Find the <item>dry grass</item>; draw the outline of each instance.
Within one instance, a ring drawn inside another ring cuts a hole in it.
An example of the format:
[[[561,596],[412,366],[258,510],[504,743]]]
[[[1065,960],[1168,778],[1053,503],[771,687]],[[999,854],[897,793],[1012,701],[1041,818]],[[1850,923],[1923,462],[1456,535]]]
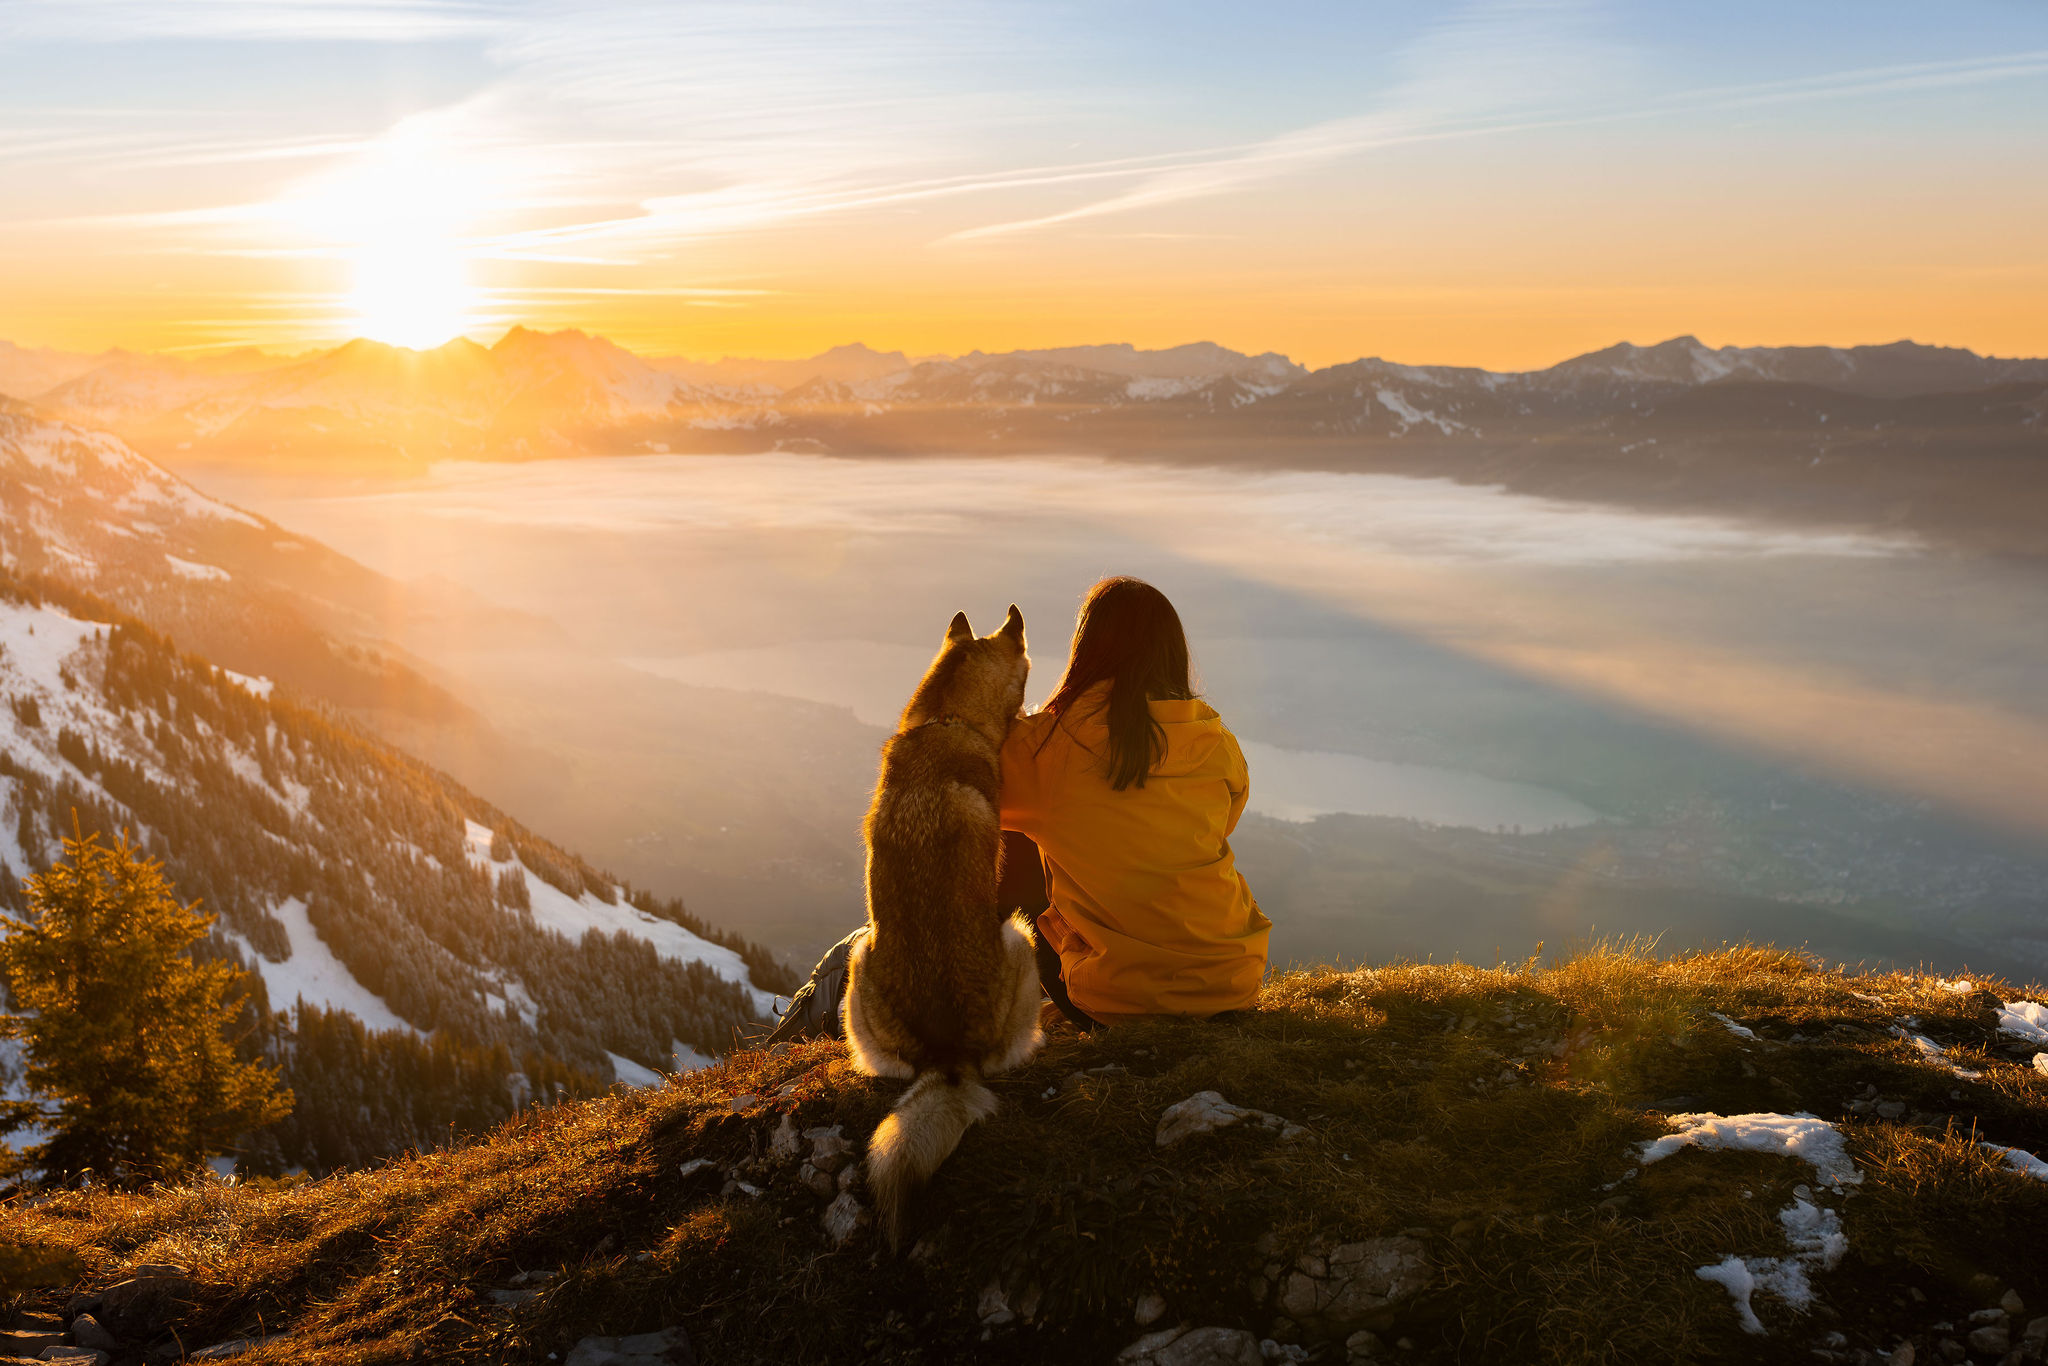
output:
[[[1168,1020],[1052,1039],[1031,1066],[996,1082],[1004,1112],[971,1134],[930,1191],[924,1245],[906,1261],[880,1256],[870,1235],[834,1252],[818,1231],[818,1201],[787,1169],[753,1165],[781,1112],[864,1139],[898,1088],[852,1074],[837,1044],[737,1057],[664,1086],[536,1112],[470,1147],[298,1186],[200,1184],[146,1195],[68,1194],[7,1210],[14,1239],[78,1256],[96,1285],[143,1261],[194,1267],[207,1291],[178,1332],[192,1346],[261,1329],[288,1335],[240,1359],[252,1362],[544,1361],[582,1336],[686,1324],[706,1361],[1105,1360],[1135,1335],[1130,1306],[1143,1293],[1163,1294],[1175,1319],[1272,1329],[1248,1283],[1268,1253],[1404,1230],[1425,1239],[1442,1273],[1400,1325],[1420,1360],[1564,1362],[1810,1360],[1814,1340],[1833,1327],[1872,1347],[1978,1305],[1987,1276],[2048,1307],[2048,1185],[1996,1167],[1976,1138],[2048,1151],[2048,1080],[2000,1045],[1989,1003],[2025,994],[2004,982],[1961,993],[1914,975],[1844,976],[1772,949],[1738,948],[1668,960],[1629,944],[1593,947],[1553,966],[1410,965],[1286,974],[1269,984],[1258,1009],[1227,1025]],[[1724,1292],[1692,1272],[1728,1254],[1782,1253],[1775,1215],[1811,1170],[1782,1158],[1692,1151],[1629,1176],[1633,1149],[1676,1110],[1807,1110],[1841,1122],[1868,1180],[1840,1205],[1853,1250],[1840,1270],[1817,1279],[1825,1305],[1805,1318],[1762,1302],[1771,1338],[1742,1336]],[[1162,1152],[1152,1138],[1162,1108],[1204,1088],[1307,1125],[1306,1142],[1230,1130]],[[992,1281],[1039,1311],[983,1341],[976,1300]],[[1890,1033],[1907,1016],[1984,1077],[1965,1082]],[[678,1164],[703,1155],[765,1187],[762,1196],[721,1195],[722,1175],[679,1179]],[[532,1302],[501,1308],[488,1292],[535,1269],[558,1272]],[[1850,1109],[1871,1087],[1907,1110],[1894,1121]],[[1760,1037],[1741,1040],[1709,1012],[1737,1018]],[[735,1094],[769,1098],[734,1114]]]

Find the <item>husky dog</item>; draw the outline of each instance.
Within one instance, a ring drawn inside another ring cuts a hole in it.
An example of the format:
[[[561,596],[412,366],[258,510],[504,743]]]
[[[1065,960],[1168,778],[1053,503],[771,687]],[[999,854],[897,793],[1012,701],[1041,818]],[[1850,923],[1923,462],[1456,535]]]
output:
[[[964,612],[953,617],[944,642],[882,751],[880,778],[866,819],[868,934],[852,949],[843,1012],[844,1031],[855,1066],[870,1074],[914,1080],[868,1144],[867,1180],[892,1249],[900,1246],[908,1205],[974,1122],[992,1116],[998,1102],[980,1079],[1025,1062],[1041,1044],[1039,979],[1028,925],[1004,915],[996,898],[1001,844],[998,811],[1000,749],[1023,701],[1028,666],[1021,613],[1012,605],[1002,629],[976,638]]]

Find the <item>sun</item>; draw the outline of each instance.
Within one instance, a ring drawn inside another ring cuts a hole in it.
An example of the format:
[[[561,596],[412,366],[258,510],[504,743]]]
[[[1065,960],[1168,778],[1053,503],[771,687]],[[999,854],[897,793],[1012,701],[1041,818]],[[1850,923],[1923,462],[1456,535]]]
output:
[[[354,253],[354,287],[347,301],[358,335],[386,344],[422,350],[437,347],[464,333],[469,324],[472,295],[462,254],[451,243],[393,240],[368,243]]]
[[[495,200],[494,186],[472,144],[449,117],[428,114],[404,119],[347,161],[297,182],[275,205],[278,219],[344,263],[349,274],[346,292],[335,298],[340,319],[354,335],[396,346],[429,350],[467,332],[476,322],[479,301],[470,270],[476,247],[472,233],[482,206]]]

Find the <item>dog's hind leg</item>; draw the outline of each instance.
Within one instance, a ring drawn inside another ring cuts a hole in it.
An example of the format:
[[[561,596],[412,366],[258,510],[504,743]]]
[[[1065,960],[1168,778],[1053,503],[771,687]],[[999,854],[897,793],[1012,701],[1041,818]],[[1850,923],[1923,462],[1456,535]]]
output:
[[[1003,1051],[992,1056],[982,1067],[985,1075],[1017,1067],[1030,1058],[1042,1044],[1043,1036],[1039,1021],[1042,995],[1036,961],[1036,949],[1026,922],[1020,914],[1003,925],[1005,989],[1008,1006],[1003,1034]]]
[[[843,1031],[852,1061],[857,1069],[871,1075],[907,1079],[914,1075],[914,1069],[899,1056],[884,1046],[869,1016],[869,1006],[863,984],[865,979],[861,970],[872,940],[865,938],[855,944],[849,958],[846,994],[842,1007]]]

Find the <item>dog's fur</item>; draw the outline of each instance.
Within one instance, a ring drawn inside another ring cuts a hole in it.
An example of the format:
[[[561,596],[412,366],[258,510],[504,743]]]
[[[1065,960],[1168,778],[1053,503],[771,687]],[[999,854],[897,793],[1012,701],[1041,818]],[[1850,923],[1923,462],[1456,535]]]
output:
[[[1021,615],[1013,604],[1001,630],[976,638],[964,613],[954,616],[944,642],[883,750],[879,782],[865,822],[869,933],[851,953],[843,1012],[845,1033],[855,1065],[869,1073],[914,1082],[868,1143],[867,1180],[891,1248],[900,1247],[908,1206],[972,1124],[993,1114],[997,1103],[980,1078],[1017,1066],[1035,1053],[1041,1041],[1039,980],[1028,925],[1003,915],[996,897],[1001,851],[998,809],[1001,747],[1022,703],[1028,666]]]

